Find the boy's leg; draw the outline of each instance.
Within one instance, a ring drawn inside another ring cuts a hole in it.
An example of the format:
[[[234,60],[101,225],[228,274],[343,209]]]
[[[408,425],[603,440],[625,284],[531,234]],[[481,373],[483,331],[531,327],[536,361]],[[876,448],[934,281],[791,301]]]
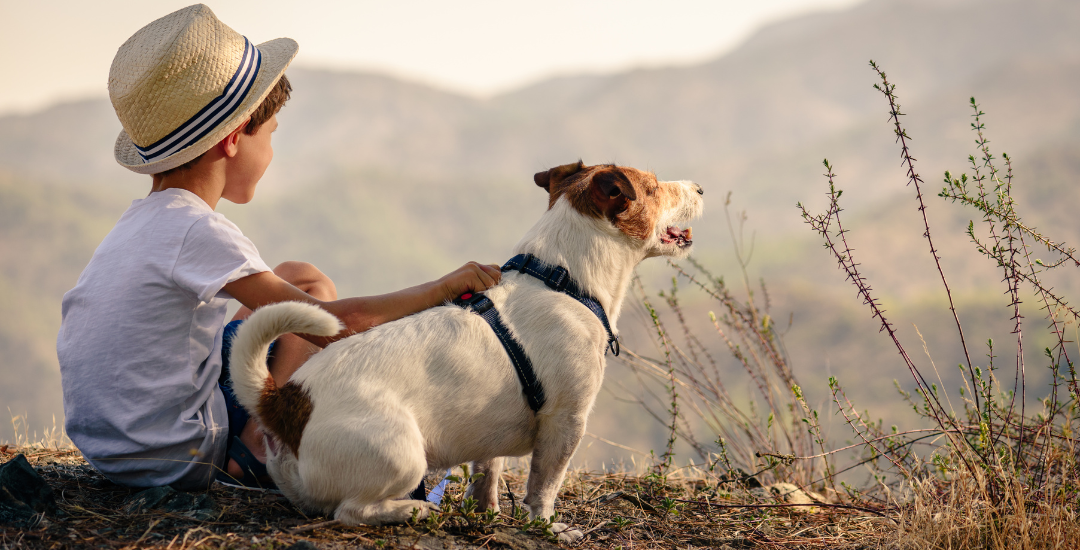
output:
[[[281,335],[275,344],[273,353],[268,366],[278,388],[288,382],[294,372],[313,354],[318,352],[321,348],[293,334]],[[332,280],[310,263],[290,261],[276,266],[273,273],[317,299],[323,301],[337,300],[336,288]],[[241,432],[240,439],[260,462],[265,462],[265,452],[261,429],[253,417],[245,426]],[[239,465],[230,458],[227,466],[228,474],[239,478],[243,473]],[[232,320],[245,319],[251,315],[252,311],[245,307],[241,307]]]
[[[319,347],[293,334],[288,334],[280,337],[275,345],[274,352],[268,366],[277,386],[281,386],[288,382],[294,372],[313,354],[320,350]],[[332,280],[310,263],[291,261],[280,264],[273,269],[275,274],[313,297],[322,301],[332,301],[337,299],[336,288]],[[241,307],[232,320],[246,319],[253,312],[245,307]]]

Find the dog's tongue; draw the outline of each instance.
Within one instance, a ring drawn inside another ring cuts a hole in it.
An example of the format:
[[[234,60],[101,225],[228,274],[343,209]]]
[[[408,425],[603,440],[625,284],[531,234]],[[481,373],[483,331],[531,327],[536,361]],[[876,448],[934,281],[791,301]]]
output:
[[[692,234],[690,228],[680,231],[679,228],[672,226],[667,229],[667,233],[671,238],[676,240],[691,241]]]

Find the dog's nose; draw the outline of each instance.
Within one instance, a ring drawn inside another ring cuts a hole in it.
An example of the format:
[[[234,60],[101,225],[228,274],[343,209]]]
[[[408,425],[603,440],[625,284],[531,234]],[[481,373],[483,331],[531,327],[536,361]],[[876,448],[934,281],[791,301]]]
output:
[[[696,191],[699,195],[703,195],[704,194],[704,190],[703,189],[700,185],[695,183],[694,186]]]

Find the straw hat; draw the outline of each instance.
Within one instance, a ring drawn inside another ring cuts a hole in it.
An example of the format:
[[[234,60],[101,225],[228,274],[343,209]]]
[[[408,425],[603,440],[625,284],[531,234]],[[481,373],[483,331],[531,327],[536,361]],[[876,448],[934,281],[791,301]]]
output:
[[[242,124],[261,103],[284,72],[298,50],[298,44],[290,38],[281,38],[255,45],[220,21],[206,5],[198,4],[174,12],[143,27],[120,47],[111,66],[108,87],[111,101],[123,128],[115,143],[114,154],[118,163],[137,173],[152,174],[175,168],[201,155]]]

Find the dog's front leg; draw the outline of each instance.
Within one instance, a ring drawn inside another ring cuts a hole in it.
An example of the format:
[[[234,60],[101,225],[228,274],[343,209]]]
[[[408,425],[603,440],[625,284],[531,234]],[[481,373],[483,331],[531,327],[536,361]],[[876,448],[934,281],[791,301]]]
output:
[[[554,502],[563,481],[568,464],[584,433],[586,418],[574,416],[549,417],[541,421],[539,432],[533,451],[524,503],[530,508],[530,519],[540,518],[549,519],[554,515]],[[552,523],[552,529],[562,542],[573,542],[583,537],[582,532],[563,523]]]
[[[477,509],[481,511],[489,510],[500,511],[498,496],[499,483],[504,460],[501,456],[489,460],[474,462],[473,466],[475,474],[483,474],[470,485],[466,495],[475,498],[477,502]]]

